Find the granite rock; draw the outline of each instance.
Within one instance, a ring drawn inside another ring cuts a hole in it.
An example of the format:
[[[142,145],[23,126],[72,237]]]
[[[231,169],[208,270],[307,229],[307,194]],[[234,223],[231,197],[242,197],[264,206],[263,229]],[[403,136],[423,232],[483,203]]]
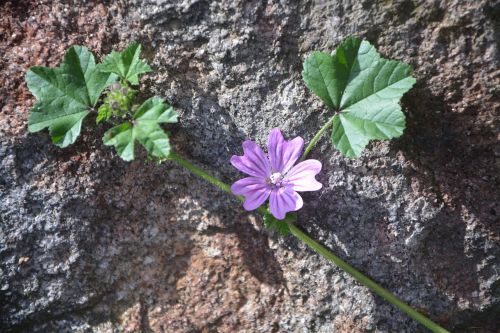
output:
[[[492,1],[372,1],[271,1],[139,0],[110,2],[44,0],[7,2],[0,7],[0,49],[5,56],[0,65],[2,75],[0,131],[0,329],[7,332],[423,332],[424,328],[295,240],[264,231],[258,216],[244,212],[236,201],[171,163],[157,165],[140,161],[124,163],[99,140],[106,128],[95,129],[90,119],[77,142],[63,151],[51,144],[47,133],[27,134],[26,119],[33,100],[22,79],[29,65],[57,65],[68,45],[85,44],[100,56],[138,39],[155,71],[147,75],[140,88],[168,99],[180,114],[180,123],[170,128],[176,150],[228,183],[242,176],[227,163],[231,155],[241,153],[241,142],[248,138],[264,144],[271,128],[279,126],[287,137],[310,139],[331,113],[304,85],[300,75],[303,59],[313,50],[332,51],[342,39],[352,34],[368,39],[384,56],[411,63],[418,82],[401,102],[408,119],[405,134],[395,141],[370,143],[360,159],[344,159],[324,138],[310,156],[323,161],[322,191],[304,194],[305,207],[298,213],[298,225],[341,256],[432,319],[454,332],[494,332],[500,326],[499,275],[499,149],[497,140],[500,104],[499,38],[500,6]]]

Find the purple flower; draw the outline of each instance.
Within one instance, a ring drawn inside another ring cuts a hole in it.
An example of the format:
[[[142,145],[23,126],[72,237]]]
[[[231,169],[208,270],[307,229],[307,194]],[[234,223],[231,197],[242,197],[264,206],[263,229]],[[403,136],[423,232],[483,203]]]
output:
[[[257,144],[249,140],[243,143],[244,156],[231,156],[230,162],[234,167],[250,176],[236,181],[231,187],[231,191],[236,195],[243,195],[245,199],[243,206],[248,211],[258,208],[269,198],[269,205],[272,215],[279,220],[284,219],[287,212],[299,210],[303,205],[303,200],[297,192],[310,191],[316,191],[323,187],[314,177],[321,171],[322,164],[317,160],[309,159],[294,165],[301,155],[305,143],[300,136],[287,142],[278,128],[274,128],[269,134],[267,155]]]

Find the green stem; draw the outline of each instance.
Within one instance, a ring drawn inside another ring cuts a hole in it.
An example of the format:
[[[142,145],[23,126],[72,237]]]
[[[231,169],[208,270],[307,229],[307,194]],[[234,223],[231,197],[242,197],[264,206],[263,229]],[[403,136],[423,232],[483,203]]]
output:
[[[332,126],[334,119],[334,117],[332,117],[315,135],[306,148],[300,160],[304,160],[309,153],[314,147],[327,129],[331,126]]]
[[[421,314],[402,301],[389,291],[378,284],[335,255],[325,247],[318,243],[298,228],[291,222],[287,222],[291,232],[294,236],[306,243],[313,250],[348,273],[360,283],[372,290],[375,293],[394,305],[421,324],[433,332],[442,333],[450,333],[448,331]]]
[[[187,169],[196,175],[202,178],[208,182],[224,191],[224,192],[231,193],[230,186],[227,184],[212,176],[199,167],[197,167],[174,152],[170,152],[169,159],[174,161],[183,167]]]
[[[322,256],[342,269],[349,274],[360,283],[372,290],[375,293],[394,305],[427,328],[436,333],[449,333],[449,332],[415,310],[399,299],[389,291],[381,286],[341,259],[325,247],[318,243],[294,225],[291,219],[286,218],[285,221],[289,227],[292,234],[296,237],[304,242],[312,249]],[[188,170],[224,191],[224,192],[231,193],[229,185],[212,176],[202,169],[194,165],[177,154],[171,151],[169,158]],[[332,121],[331,119],[318,133],[315,137],[317,143],[322,133],[331,125]],[[256,210],[261,214],[267,214],[267,209],[262,206]],[[244,198],[238,195],[238,197],[241,201]],[[308,154],[304,153],[304,156]]]

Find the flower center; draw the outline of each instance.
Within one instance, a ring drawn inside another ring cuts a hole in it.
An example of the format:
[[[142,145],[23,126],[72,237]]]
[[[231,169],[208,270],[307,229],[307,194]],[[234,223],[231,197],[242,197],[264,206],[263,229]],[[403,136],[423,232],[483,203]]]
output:
[[[274,185],[280,187],[282,184],[283,176],[281,173],[277,172],[276,172],[270,175],[269,182]]]

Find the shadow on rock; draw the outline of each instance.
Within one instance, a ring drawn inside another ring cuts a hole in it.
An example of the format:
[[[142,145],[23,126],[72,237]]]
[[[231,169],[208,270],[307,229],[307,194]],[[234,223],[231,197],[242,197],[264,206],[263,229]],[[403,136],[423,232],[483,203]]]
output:
[[[407,129],[402,139],[396,142],[395,148],[401,149],[413,165],[412,176],[418,177],[422,182],[432,187],[438,198],[442,202],[450,209],[461,211],[463,205],[470,216],[474,216],[482,226],[493,231],[500,232],[498,221],[500,196],[498,190],[498,175],[494,149],[496,140],[495,125],[499,121],[492,118],[493,110],[484,110],[481,101],[470,102],[462,113],[449,107],[450,101],[445,101],[444,96],[434,95],[426,86],[427,82],[421,82],[410,92],[405,100],[405,104],[411,105],[407,117]]]
[[[52,149],[37,149],[33,152],[33,145],[18,143],[15,152],[11,190],[5,193],[5,205],[12,197],[19,201],[39,202],[42,207],[36,211],[19,208],[14,212],[2,210],[2,228],[7,244],[0,249],[3,274],[1,284],[8,287],[7,292],[2,292],[2,327],[6,332],[43,331],[66,331],[84,322],[98,324],[120,316],[122,312],[135,302],[141,302],[151,296],[172,302],[177,299],[176,281],[183,276],[190,260],[192,225],[178,216],[173,209],[181,192],[174,184],[159,184],[155,180],[162,176],[163,171],[155,166],[138,163],[127,165],[117,159],[102,158],[102,152],[78,154],[73,148],[69,159],[51,156]],[[11,208],[15,210],[19,203],[12,201]],[[36,134],[28,136],[27,142],[31,142]],[[30,148],[32,153],[25,155]],[[38,178],[43,171],[44,177]]]

